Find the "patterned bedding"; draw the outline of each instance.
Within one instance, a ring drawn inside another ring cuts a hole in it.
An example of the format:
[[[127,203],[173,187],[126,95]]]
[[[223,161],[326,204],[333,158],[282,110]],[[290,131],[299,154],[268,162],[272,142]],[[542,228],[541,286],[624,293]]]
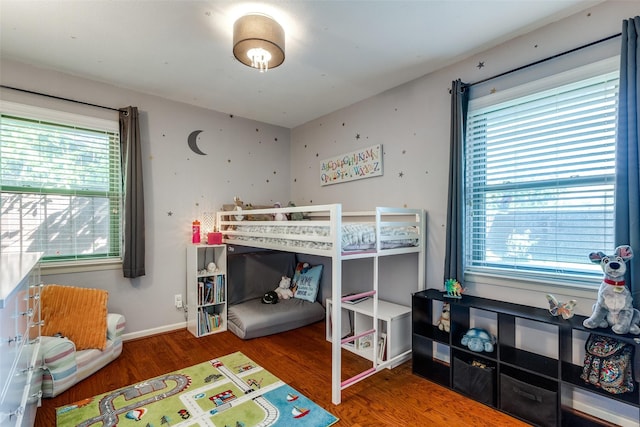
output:
[[[329,237],[329,227],[323,226],[300,225],[292,223],[288,225],[267,225],[257,224],[237,226],[236,231],[240,233],[247,233],[248,235],[239,234],[228,237],[228,240],[234,240],[246,242],[255,242],[266,243],[290,247],[301,247],[319,249],[331,249],[333,243],[327,242],[320,242],[313,239],[315,237]],[[376,232],[374,223],[348,223],[342,225],[342,251],[347,252],[376,250]],[[417,246],[419,243],[417,227],[386,226],[381,228],[381,248],[385,249]]]

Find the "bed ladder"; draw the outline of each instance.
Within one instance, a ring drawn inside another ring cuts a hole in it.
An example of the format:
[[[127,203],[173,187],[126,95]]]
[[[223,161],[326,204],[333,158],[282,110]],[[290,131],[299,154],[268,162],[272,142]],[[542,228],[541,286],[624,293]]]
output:
[[[378,323],[377,319],[378,319],[377,309],[378,301],[376,289],[371,291],[365,292],[341,298],[340,302],[342,303],[364,297],[373,297],[373,311],[372,322],[374,326],[372,329],[366,330],[354,335],[346,337],[341,340],[341,345],[346,343],[353,342],[364,336],[373,335],[371,348],[372,352],[372,356],[373,366],[352,377],[340,382],[340,391],[368,377],[377,371],[377,352],[378,332],[377,327]]]
[[[378,318],[378,294],[379,272],[379,258],[376,254],[373,258],[373,285],[372,290],[353,295],[338,298],[334,298],[333,311],[333,316],[332,361],[332,402],[336,405],[341,404],[341,391],[374,374],[378,371],[377,343],[379,338],[378,327],[379,323]],[[367,296],[373,298],[372,328],[339,340],[340,334],[335,333],[341,329],[341,320],[342,304],[347,301]],[[372,356],[372,366],[350,378],[341,381],[342,374],[341,363],[341,359],[342,345],[356,340],[367,335],[373,335],[371,348]],[[380,229],[376,226],[376,233],[377,251],[379,254],[380,248]],[[380,224],[380,210],[376,211],[376,222]],[[333,286],[333,295],[343,295]],[[341,274],[341,267],[337,272],[335,268],[333,273]]]

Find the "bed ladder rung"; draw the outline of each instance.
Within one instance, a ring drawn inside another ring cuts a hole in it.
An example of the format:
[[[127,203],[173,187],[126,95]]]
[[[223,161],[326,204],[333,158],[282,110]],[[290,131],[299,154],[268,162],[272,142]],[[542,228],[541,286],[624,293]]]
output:
[[[377,368],[373,367],[372,367],[348,379],[341,382],[341,389],[343,389],[375,373]]]
[[[375,329],[369,329],[371,330],[364,331],[356,335],[346,337],[341,340],[341,344],[343,344],[354,341],[359,338],[363,337],[364,336],[370,335],[375,333]]]

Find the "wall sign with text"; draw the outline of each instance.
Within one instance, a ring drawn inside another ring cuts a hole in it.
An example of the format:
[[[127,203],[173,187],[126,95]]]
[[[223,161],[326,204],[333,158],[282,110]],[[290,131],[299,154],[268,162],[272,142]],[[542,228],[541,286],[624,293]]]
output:
[[[346,182],[354,180],[384,175],[383,174],[382,144],[379,144],[374,146],[361,149],[352,152],[339,155],[320,161],[320,182],[322,186]]]

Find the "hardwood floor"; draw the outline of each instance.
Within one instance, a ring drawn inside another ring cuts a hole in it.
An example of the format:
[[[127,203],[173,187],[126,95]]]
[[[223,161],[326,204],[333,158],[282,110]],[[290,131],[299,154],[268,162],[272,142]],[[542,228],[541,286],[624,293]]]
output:
[[[228,332],[196,339],[186,329],[126,342],[121,356],[100,371],[53,399],[44,399],[37,413],[35,425],[41,427],[55,426],[55,408],[83,399],[236,351],[240,351],[339,418],[338,426],[524,426],[528,425],[517,420],[412,374],[410,361],[392,370],[385,370],[344,390],[341,405],[331,404],[331,344],[324,339],[325,327],[323,321],[310,326],[271,336],[245,341]],[[343,378],[348,378],[371,366],[370,362],[343,351]]]

